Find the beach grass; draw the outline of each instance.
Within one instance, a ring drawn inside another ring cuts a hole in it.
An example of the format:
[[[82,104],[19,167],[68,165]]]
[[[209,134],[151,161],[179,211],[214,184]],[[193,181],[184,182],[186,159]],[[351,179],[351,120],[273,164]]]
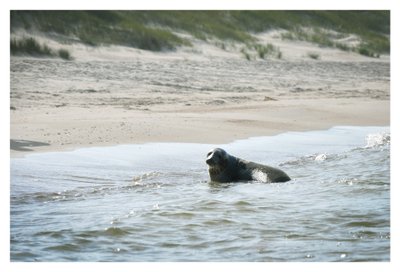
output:
[[[281,38],[305,40],[324,46],[333,47],[343,50],[353,50],[357,52],[361,50],[350,48],[345,44],[336,42],[326,29],[345,34],[354,34],[359,36],[368,49],[375,54],[390,53],[390,11],[278,11],[253,10],[239,11],[225,11],[221,10],[207,11],[176,11],[172,10],[164,11],[129,11],[125,10],[101,11],[65,11],[59,10],[39,11],[20,11],[11,11],[11,31],[22,28],[29,31],[33,29],[48,33],[57,33],[63,35],[76,37],[83,43],[94,46],[111,44],[128,46],[153,51],[160,51],[173,50],[181,46],[191,46],[190,39],[185,34],[203,40],[216,40],[246,44],[258,42],[253,34],[275,29],[281,29],[289,31]],[[315,29],[311,34],[305,31],[305,28]],[[259,58],[264,54],[262,49],[259,54]],[[364,48],[361,52],[365,52]]]
[[[322,47],[327,47],[336,48],[345,51],[353,51],[365,56],[379,58],[381,53],[390,53],[390,41],[386,37],[375,35],[369,34],[368,38],[359,36],[362,42],[360,44],[352,46],[346,44],[346,43],[338,41],[337,42],[338,38],[343,38],[344,33],[333,33],[327,29],[315,28],[310,29],[302,28],[296,28],[292,30],[281,34],[281,39],[297,40],[310,42],[318,45]]]
[[[362,44],[357,48],[357,52],[362,55],[374,58],[379,58],[380,56],[381,55],[374,50],[370,48],[368,44]]]
[[[273,58],[277,59],[281,59],[283,55],[279,48],[270,43],[265,44],[255,43],[249,43],[242,47],[240,51],[247,60],[256,60],[257,58],[262,59]]]
[[[64,49],[59,49],[57,52],[58,56],[63,59],[68,60],[72,60],[72,57],[68,50]]]
[[[250,61],[254,59],[250,53],[244,48],[246,47],[243,47],[240,51],[243,55],[246,60]]]
[[[10,46],[11,54],[15,55],[20,54],[25,54],[43,56],[52,56],[53,54],[52,50],[46,45],[41,44],[33,38],[24,38],[22,39],[11,39],[10,44]]]
[[[268,57],[274,57],[279,59],[282,58],[282,54],[279,48],[270,43],[265,44],[267,45],[256,43],[253,46],[253,47],[257,53],[259,58],[262,59],[264,59]]]
[[[307,55],[308,57],[315,60],[319,60],[320,59],[320,55],[317,53],[313,52],[309,52]]]
[[[40,43],[35,39],[31,37],[27,37],[19,39],[12,38],[10,41],[10,51],[12,55],[29,55],[43,57],[59,57],[65,60],[72,60],[72,57],[69,51],[65,49],[60,49],[56,51],[51,48],[45,44]]]

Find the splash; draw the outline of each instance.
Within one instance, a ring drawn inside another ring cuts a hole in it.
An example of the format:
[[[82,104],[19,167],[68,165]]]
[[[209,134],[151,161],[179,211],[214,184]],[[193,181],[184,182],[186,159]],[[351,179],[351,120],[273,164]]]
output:
[[[136,185],[140,185],[142,181],[150,179],[157,177],[161,175],[161,173],[156,171],[152,171],[152,172],[145,173],[141,175],[133,177],[132,180],[133,184]]]
[[[368,134],[366,137],[366,143],[365,148],[371,148],[383,146],[389,144],[390,144],[390,133],[386,132],[382,132],[384,133]]]
[[[314,160],[317,161],[325,161],[327,159],[327,155],[323,153],[322,154],[318,154],[315,158]]]

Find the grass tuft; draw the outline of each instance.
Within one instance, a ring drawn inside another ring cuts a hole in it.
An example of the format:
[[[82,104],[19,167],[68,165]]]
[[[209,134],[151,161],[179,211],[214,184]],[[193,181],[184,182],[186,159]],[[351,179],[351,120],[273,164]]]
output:
[[[332,32],[323,29],[317,28],[310,29],[306,30],[303,28],[295,28],[294,30],[280,34],[282,39],[295,40],[306,41],[317,44],[322,47],[330,47],[339,49],[345,51],[353,51],[365,56],[379,58],[380,56],[380,52],[389,52],[390,48],[389,41],[385,38],[380,38],[368,39],[359,45],[351,47],[343,43],[335,41],[339,37],[336,35],[344,35],[338,32],[335,36]]]
[[[243,47],[240,52],[243,54],[246,59],[246,60],[251,61],[252,59],[252,57],[250,53]]]
[[[243,47],[240,52],[244,55],[244,57],[248,60],[255,60],[258,58],[257,57],[261,59],[272,58],[281,59],[282,57],[282,53],[279,48],[270,43],[264,44],[254,43],[250,43]]]
[[[320,55],[317,53],[313,52],[309,52],[308,55],[308,57],[312,58],[310,59],[319,60],[320,59]]]
[[[33,38],[24,38],[19,40],[15,39],[11,39],[10,44],[11,55],[12,53],[13,55],[20,54],[24,54],[42,56],[50,56],[52,55],[52,51],[48,46],[44,45],[42,45]]]
[[[258,44],[254,44],[254,49],[257,51],[259,58],[264,59],[269,56],[279,58],[277,59],[281,59],[282,58],[282,54],[278,47],[274,46],[273,44],[267,43],[266,45]]]
[[[59,49],[58,52],[58,56],[63,59],[66,60],[72,60],[72,57],[68,50],[64,49]]]
[[[377,53],[369,48],[368,49],[368,45],[364,44],[362,44],[357,50],[359,54],[369,57],[376,58],[380,58],[380,54],[378,53]]]
[[[72,60],[71,54],[65,49],[60,49],[56,52],[49,47],[45,44],[40,44],[35,38],[30,37],[26,38],[16,39],[14,38],[10,40],[10,51],[12,55],[27,55],[43,57],[59,57],[66,60]]]

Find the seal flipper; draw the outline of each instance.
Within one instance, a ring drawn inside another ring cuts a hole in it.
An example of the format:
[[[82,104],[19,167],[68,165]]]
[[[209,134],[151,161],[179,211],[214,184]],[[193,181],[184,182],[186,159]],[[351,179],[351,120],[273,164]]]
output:
[[[291,180],[289,176],[285,174],[285,175],[277,177],[278,178],[275,178],[273,182],[276,183],[282,182],[286,182]]]

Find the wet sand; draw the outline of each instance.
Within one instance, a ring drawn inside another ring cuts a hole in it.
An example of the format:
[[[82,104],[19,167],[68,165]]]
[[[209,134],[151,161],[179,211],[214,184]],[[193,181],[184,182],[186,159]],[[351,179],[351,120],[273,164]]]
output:
[[[162,111],[146,111],[134,110],[128,111],[111,107],[100,108],[65,108],[29,109],[12,112],[11,139],[19,138],[25,141],[12,140],[11,145],[12,155],[33,151],[56,151],[67,150],[81,147],[152,142],[168,142],[225,143],[254,136],[272,135],[288,131],[303,131],[325,129],[337,125],[357,125],[361,126],[378,125],[389,125],[389,101],[350,99],[316,99],[271,101],[256,103],[248,103],[237,106],[202,106],[189,109],[170,106]]]
[[[247,61],[236,51],[223,50],[205,44],[171,53],[153,53],[132,49],[121,48],[89,49],[71,45],[70,49],[77,60],[70,62],[52,59],[36,59],[25,57],[11,57],[11,109],[10,140],[11,156],[18,156],[33,152],[61,151],[83,147],[154,142],[186,142],[219,144],[255,136],[273,135],[288,131],[304,131],[325,129],[338,125],[373,126],[388,126],[390,122],[390,64],[388,55],[375,59],[333,49],[321,48],[307,43],[276,41],[283,53],[283,58],[279,60],[274,59]],[[306,53],[315,50],[322,57],[318,61],[307,58]]]

